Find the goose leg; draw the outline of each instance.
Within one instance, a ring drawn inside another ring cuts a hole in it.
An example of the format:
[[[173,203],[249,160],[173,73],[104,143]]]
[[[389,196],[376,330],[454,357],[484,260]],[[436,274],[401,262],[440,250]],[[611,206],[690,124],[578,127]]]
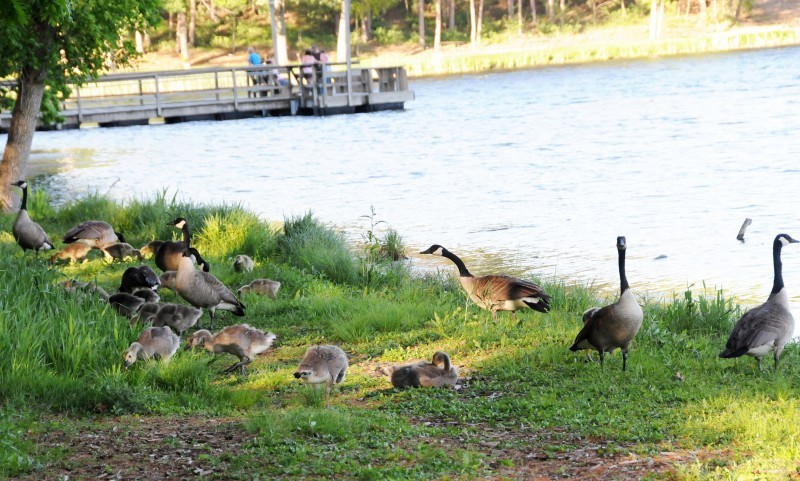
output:
[[[604,359],[605,353],[603,350],[599,350],[600,361],[601,367],[602,369],[604,366]]]
[[[758,363],[758,367],[759,371],[763,371],[762,361],[762,357],[758,357],[757,359]]]
[[[623,360],[623,371],[626,371],[626,366],[627,362],[628,352],[627,350],[623,350],[622,352]]]

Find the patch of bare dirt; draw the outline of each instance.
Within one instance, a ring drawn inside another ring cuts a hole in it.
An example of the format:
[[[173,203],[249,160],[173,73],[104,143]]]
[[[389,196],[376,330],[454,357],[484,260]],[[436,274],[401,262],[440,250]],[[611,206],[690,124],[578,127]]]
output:
[[[796,0],[757,0],[747,19],[748,23],[756,24],[779,25],[795,26],[800,25],[800,1]]]
[[[29,480],[56,479],[60,480],[83,479],[124,480],[182,480],[215,474],[224,477],[226,465],[223,461],[212,465],[204,459],[205,455],[215,457],[234,450],[252,436],[245,432],[236,420],[220,418],[125,417],[105,419],[79,432],[52,431],[36,435],[34,439],[40,453],[50,450],[64,451],[68,453],[64,460],[20,479]]]

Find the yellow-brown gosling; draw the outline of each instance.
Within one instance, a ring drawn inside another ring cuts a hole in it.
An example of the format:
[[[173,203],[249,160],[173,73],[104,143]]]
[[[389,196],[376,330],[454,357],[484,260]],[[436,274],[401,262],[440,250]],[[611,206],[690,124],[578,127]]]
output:
[[[346,355],[342,349],[337,346],[331,345],[323,345],[319,346],[312,346],[307,349],[301,362],[297,369],[293,374],[295,378],[300,379],[316,387],[320,386],[324,383],[327,397],[330,393],[331,387],[335,384],[339,384],[344,381],[348,365],[348,360]]]
[[[107,246],[102,249],[106,256],[112,260],[118,260],[123,261],[127,258],[135,258],[140,261],[143,260],[143,256],[140,251],[129,244],[124,242],[120,242]]]
[[[254,262],[252,258],[246,255],[236,255],[233,266],[236,272],[251,272],[254,268]]]
[[[236,291],[241,295],[248,293],[253,293],[266,295],[273,299],[277,299],[277,293],[281,285],[280,282],[269,279],[256,279],[246,285],[241,287]]]
[[[88,255],[92,248],[84,244],[76,243],[65,245],[62,250],[58,251],[50,257],[50,262],[54,264],[60,260],[65,260],[69,259],[71,265],[79,260],[86,260]]]

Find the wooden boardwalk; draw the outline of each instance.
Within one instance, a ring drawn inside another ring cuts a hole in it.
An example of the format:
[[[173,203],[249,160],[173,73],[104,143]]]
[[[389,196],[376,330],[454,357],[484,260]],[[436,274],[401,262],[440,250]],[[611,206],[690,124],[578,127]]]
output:
[[[214,119],[219,120],[259,116],[284,115],[324,115],[366,112],[404,108],[404,103],[414,99],[414,93],[409,89],[404,67],[352,68],[348,74],[341,64],[326,64],[325,68],[299,65],[217,68],[107,75],[80,87],[73,87],[73,95],[62,104],[63,122],[55,126],[39,125],[40,130],[78,128],[83,124],[96,124],[100,126],[140,125]],[[7,132],[11,116],[10,111],[0,111],[0,131]]]

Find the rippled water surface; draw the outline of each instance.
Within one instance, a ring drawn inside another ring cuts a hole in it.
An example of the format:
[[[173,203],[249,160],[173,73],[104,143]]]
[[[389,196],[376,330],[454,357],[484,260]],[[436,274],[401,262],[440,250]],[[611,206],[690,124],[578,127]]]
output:
[[[147,197],[164,188],[198,202],[241,202],[270,220],[311,211],[357,238],[369,227],[363,216],[374,206],[377,216],[399,231],[414,252],[436,242],[463,256],[476,274],[502,269],[617,288],[615,236],[628,236],[628,275],[634,289],[668,294],[705,283],[739,296],[745,305],[754,305],[766,298],[772,283],[771,244],[777,232],[800,236],[800,49],[786,48],[733,54],[542,69],[411,81],[416,98],[404,111],[318,118],[263,118],[234,121],[37,133],[30,168],[40,184],[47,183],[58,203],[92,191],[107,192],[116,198]],[[795,306],[800,307],[800,245],[784,249],[785,280]],[[753,218],[744,244],[734,239],[745,217]]]

